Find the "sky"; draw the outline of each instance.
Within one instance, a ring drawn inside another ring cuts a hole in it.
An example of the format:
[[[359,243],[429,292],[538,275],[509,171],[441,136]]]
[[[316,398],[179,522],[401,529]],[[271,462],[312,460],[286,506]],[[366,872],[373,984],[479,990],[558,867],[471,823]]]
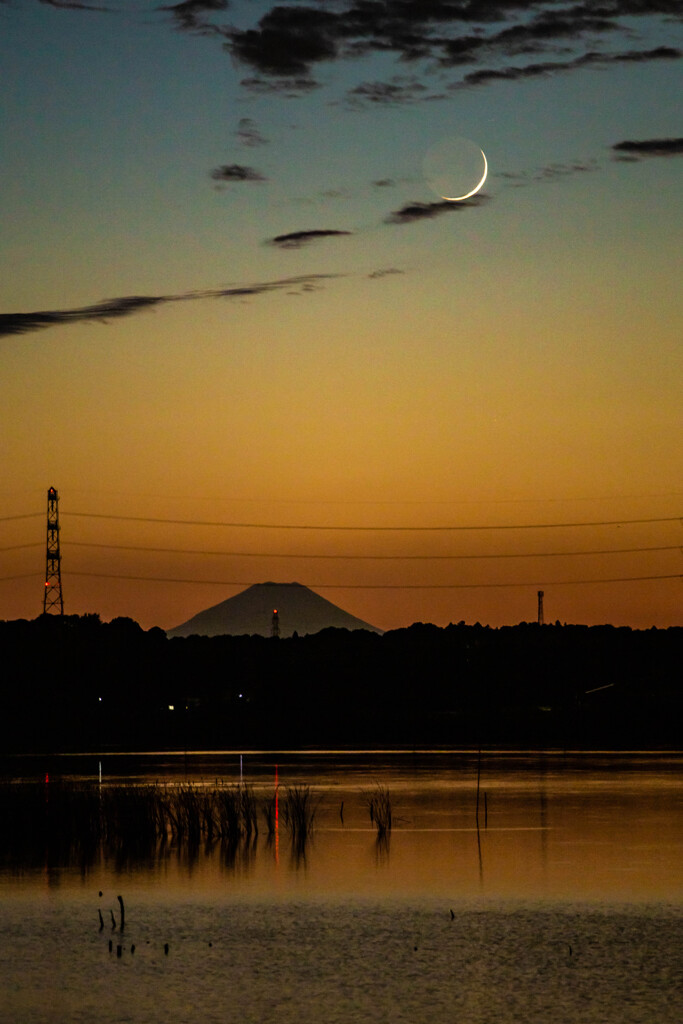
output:
[[[170,628],[254,583],[299,581],[378,628],[465,621],[498,626],[537,619],[537,590],[543,589],[545,621],[663,627],[681,624],[683,545],[683,362],[681,354],[681,13],[675,0],[282,0],[187,0],[180,2],[0,0],[0,466],[0,619],[33,618],[43,610],[47,487],[59,490],[64,610]],[[463,139],[487,157],[488,177],[475,196],[450,203],[430,187],[429,154],[440,146],[457,155]]]

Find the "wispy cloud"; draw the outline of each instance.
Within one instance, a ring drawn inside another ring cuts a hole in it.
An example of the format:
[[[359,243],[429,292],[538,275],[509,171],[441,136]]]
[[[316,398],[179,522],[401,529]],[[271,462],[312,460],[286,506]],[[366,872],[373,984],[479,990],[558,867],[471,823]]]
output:
[[[219,37],[234,60],[254,73],[241,81],[243,88],[254,93],[276,92],[286,97],[300,97],[319,85],[314,76],[316,69],[337,61],[359,61],[371,54],[391,54],[403,64],[420,65],[420,81],[412,86],[390,79],[386,82],[363,82],[348,91],[346,101],[351,108],[374,104],[416,103],[442,96],[424,86],[425,76],[443,77],[451,68],[478,64],[456,88],[500,81],[520,81],[535,75],[575,71],[587,64],[655,60],[680,54],[668,45],[670,21],[681,18],[680,0],[482,0],[300,0],[262,0],[260,4],[223,0],[181,0],[155,8],[171,17],[177,30]],[[661,43],[648,50],[613,52],[616,46],[630,46],[638,36],[638,22],[647,18],[648,37],[659,31]],[[50,7],[89,10],[116,9],[84,3],[79,0],[39,0]],[[513,59],[532,54],[540,59],[523,67],[510,66]],[[225,20],[224,11],[239,7],[240,26]]]
[[[318,229],[314,230],[302,230],[276,236],[268,240],[268,244],[274,245],[281,248],[288,249],[300,248],[322,238],[345,236],[352,235],[350,231],[326,229]]]
[[[251,167],[237,164],[223,165],[211,171],[211,178],[217,181],[226,182],[262,182],[268,180],[262,173]]]
[[[76,0],[38,0],[44,5],[62,9],[81,10],[99,12],[107,12],[112,9],[105,6],[85,4]]]
[[[522,66],[511,66],[495,69],[480,69],[466,74],[462,80],[450,86],[450,90],[486,85],[499,81],[515,81],[548,76],[559,73],[571,71],[588,66],[606,66],[611,64],[640,63],[648,61],[678,59],[683,55],[681,50],[670,47],[661,46],[651,50],[638,50],[615,53],[592,51],[571,60],[538,62]]]
[[[297,98],[307,94],[319,87],[319,83],[310,77],[304,76],[297,77],[277,78],[250,77],[241,80],[240,85],[247,91],[259,95],[277,94],[286,98]]]
[[[444,99],[446,94],[441,91],[436,93],[431,91],[414,77],[406,78],[402,76],[397,76],[388,82],[363,82],[349,91],[346,99],[347,105],[353,108],[370,105],[402,105],[433,100]]]
[[[218,27],[213,24],[207,16],[214,12],[226,10],[229,5],[228,0],[182,0],[182,2],[161,7],[160,9],[171,13],[178,28],[184,31],[197,32],[204,34],[210,34],[220,31]]]
[[[519,187],[535,183],[549,183],[559,181],[578,174],[592,173],[601,170],[601,165],[596,159],[577,159],[570,162],[559,162],[551,163],[541,167],[514,172],[503,171],[497,172],[496,177],[510,184],[515,187]]]
[[[683,154],[683,138],[665,138],[663,139],[637,140],[624,140],[611,146],[615,161],[631,162],[645,158],[656,157],[669,157]]]
[[[478,195],[469,199],[457,202],[444,200],[429,203],[417,202],[408,203],[398,210],[391,213],[384,219],[383,223],[401,225],[421,220],[429,219],[446,214],[458,212],[480,206],[488,200],[486,195]]]
[[[508,67],[511,57],[527,54],[554,56],[568,52],[572,56],[557,63],[555,70],[573,71],[585,65],[588,54],[576,53],[599,38],[602,42],[600,60],[657,60],[664,46],[631,54],[612,55],[608,45],[612,39],[630,40],[635,33],[618,19],[650,16],[650,28],[680,14],[679,0],[596,0],[596,4],[584,2],[562,3],[558,0],[367,0],[338,0],[333,5],[324,0],[311,0],[303,6],[279,3],[271,5],[250,28],[227,28],[225,45],[236,60],[254,69],[260,77],[288,80],[298,77],[311,81],[314,69],[332,61],[361,59],[371,53],[392,53],[405,64],[422,61],[426,73],[484,61],[497,65],[487,71],[487,81],[493,81],[496,70],[509,81],[531,76],[532,72]],[[436,97],[423,84],[420,89],[393,81],[362,83],[349,91],[347,99],[352,104],[413,102]]]
[[[252,148],[267,144],[268,140],[262,135],[254,121],[251,118],[245,117],[240,119],[237,129],[235,133],[241,144],[246,147]]]
[[[391,268],[380,269],[373,271],[366,276],[370,279],[379,279],[387,276],[404,274],[406,272],[398,268],[390,267]]]
[[[278,291],[299,293],[313,290],[325,281],[341,276],[336,274],[311,274],[239,286],[154,296],[129,296],[113,298],[88,306],[62,310],[38,311],[23,313],[0,314],[0,336],[24,334],[54,326],[87,322],[105,323],[111,320],[125,317],[166,304],[211,299],[241,299]]]

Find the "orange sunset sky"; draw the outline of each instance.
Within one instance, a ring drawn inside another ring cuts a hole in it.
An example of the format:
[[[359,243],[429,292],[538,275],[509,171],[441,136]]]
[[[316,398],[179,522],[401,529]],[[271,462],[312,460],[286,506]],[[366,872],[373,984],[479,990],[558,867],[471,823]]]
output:
[[[134,617],[144,627],[171,627],[255,582],[296,581],[385,630],[421,621],[507,624],[536,619],[536,590],[545,590],[545,621],[667,626],[681,624],[683,480],[680,249],[679,28],[663,2],[640,18],[614,4],[593,20],[573,5],[506,3],[493,21],[482,5],[444,4],[438,18],[389,0],[362,21],[354,3],[231,3],[106,5],[107,10],[70,9],[57,4],[0,3],[0,55],[3,77],[0,315],[0,618],[34,617],[42,610],[47,487],[59,489],[65,612]],[[429,147],[450,136],[474,140],[489,158],[489,176],[479,195],[450,205],[430,190],[421,168]]]

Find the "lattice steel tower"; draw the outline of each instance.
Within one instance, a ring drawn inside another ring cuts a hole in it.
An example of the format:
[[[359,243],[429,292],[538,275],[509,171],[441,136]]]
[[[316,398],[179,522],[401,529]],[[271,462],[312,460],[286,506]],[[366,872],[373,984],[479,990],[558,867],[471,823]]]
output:
[[[51,486],[47,492],[47,534],[46,557],[46,569],[43,610],[44,614],[54,614],[63,615],[63,599],[61,579],[61,559],[59,537],[60,532],[58,506],[59,501],[57,489]]]
[[[544,622],[544,612],[543,605],[544,591],[540,590],[538,592],[538,624],[543,626]]]

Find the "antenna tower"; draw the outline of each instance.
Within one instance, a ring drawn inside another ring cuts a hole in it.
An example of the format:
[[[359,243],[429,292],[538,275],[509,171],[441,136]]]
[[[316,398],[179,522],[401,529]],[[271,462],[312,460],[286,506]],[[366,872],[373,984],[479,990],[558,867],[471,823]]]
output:
[[[63,599],[61,579],[61,558],[59,540],[60,529],[58,507],[59,499],[57,489],[51,486],[47,492],[47,525],[46,570],[43,607],[43,613],[63,615]]]
[[[271,637],[275,638],[279,638],[280,634],[279,617],[278,610],[274,609],[273,611],[271,629]]]
[[[544,591],[540,590],[538,592],[538,624],[543,626],[544,622],[544,612],[543,605]]]

